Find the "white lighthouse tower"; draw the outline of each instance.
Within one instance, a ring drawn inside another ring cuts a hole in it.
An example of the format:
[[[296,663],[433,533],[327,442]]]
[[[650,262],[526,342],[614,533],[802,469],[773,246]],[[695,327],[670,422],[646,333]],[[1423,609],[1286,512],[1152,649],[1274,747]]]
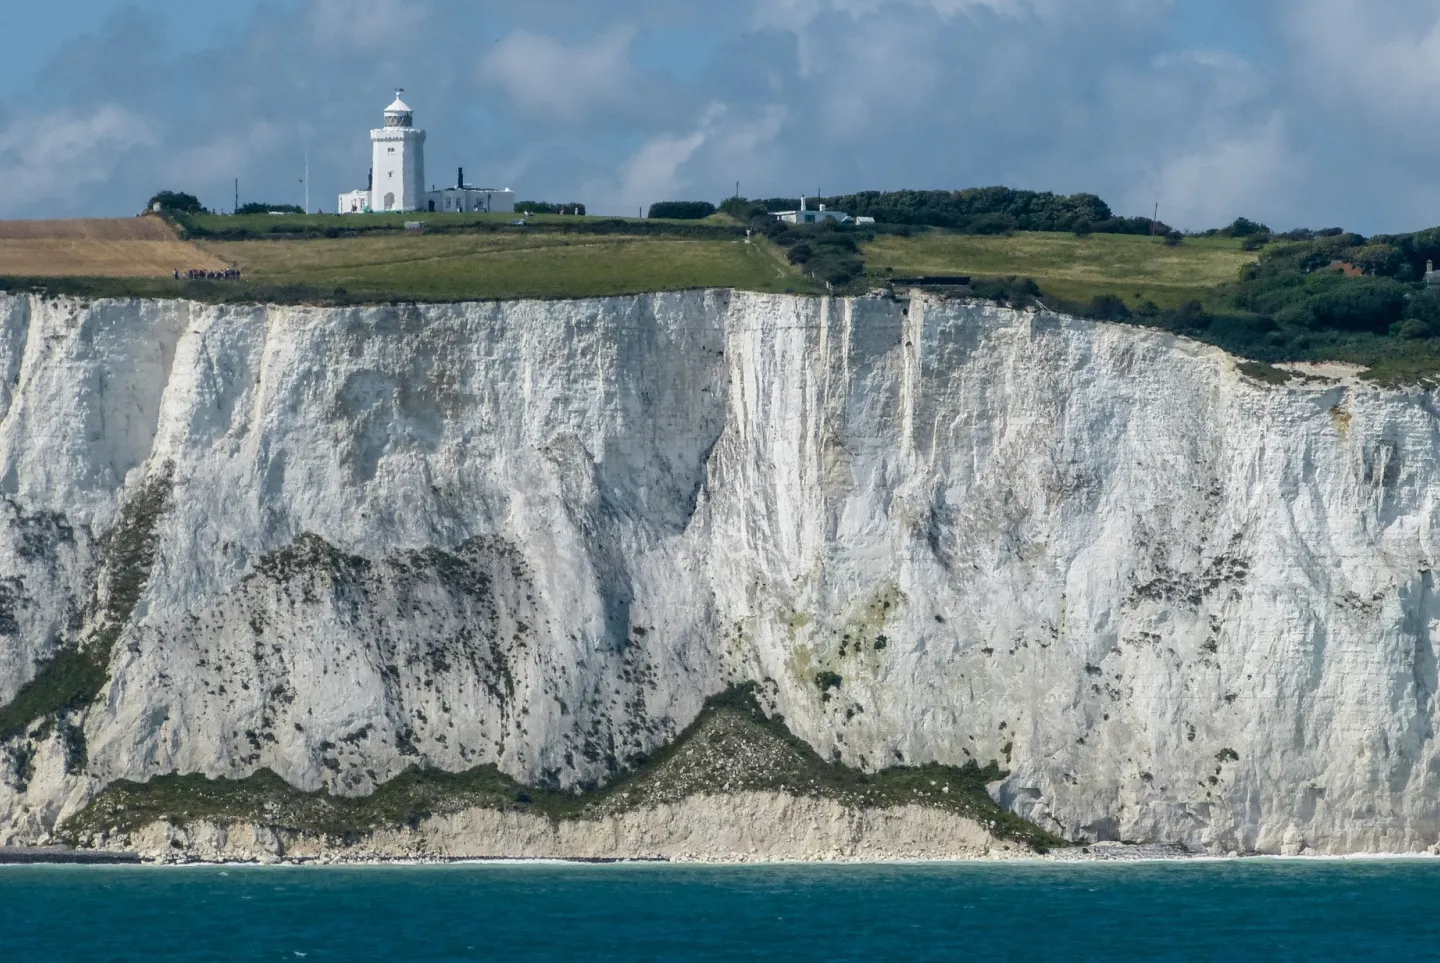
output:
[[[385,110],[385,127],[371,131],[373,154],[370,209],[377,212],[421,210],[426,201],[424,175],[424,148],[426,133],[413,126],[413,111],[402,99],[403,89],[397,89],[395,101]]]

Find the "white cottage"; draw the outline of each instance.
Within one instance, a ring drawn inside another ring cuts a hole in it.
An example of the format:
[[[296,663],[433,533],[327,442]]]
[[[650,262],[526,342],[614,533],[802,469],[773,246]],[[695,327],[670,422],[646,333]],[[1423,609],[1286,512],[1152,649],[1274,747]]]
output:
[[[515,208],[515,194],[511,189],[474,187],[465,184],[463,167],[458,171],[456,186],[432,191],[428,195],[428,210],[433,212],[512,213]]]
[[[853,223],[853,219],[846,213],[827,210],[826,205],[822,203],[818,205],[818,210],[808,210],[808,198],[802,195],[798,211],[773,212],[771,216],[783,222],[795,224],[815,224],[827,221],[836,221],[842,223]],[[872,224],[874,219],[866,219]]]

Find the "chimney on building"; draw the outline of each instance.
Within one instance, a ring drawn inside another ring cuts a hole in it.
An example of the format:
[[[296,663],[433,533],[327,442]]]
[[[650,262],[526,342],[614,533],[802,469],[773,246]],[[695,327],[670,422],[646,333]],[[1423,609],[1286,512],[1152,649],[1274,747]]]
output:
[[[807,209],[807,199],[805,195],[802,195],[800,201],[800,211],[804,213]]]
[[[463,167],[458,169],[457,178],[457,189],[464,189],[465,185],[463,173]]]
[[[369,172],[367,180],[367,191],[373,191],[373,177],[374,171],[372,166]]]

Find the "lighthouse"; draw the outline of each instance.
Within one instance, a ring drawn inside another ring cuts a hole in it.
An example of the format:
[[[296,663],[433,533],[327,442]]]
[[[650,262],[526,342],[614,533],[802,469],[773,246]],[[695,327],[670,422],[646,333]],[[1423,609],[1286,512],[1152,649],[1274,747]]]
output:
[[[515,195],[511,189],[474,187],[465,182],[463,168],[457,175],[455,187],[427,191],[425,185],[424,154],[427,132],[415,128],[413,109],[403,100],[404,89],[397,89],[394,102],[385,110],[383,127],[371,131],[372,162],[368,188],[339,195],[337,211],[343,214],[422,211],[458,213],[508,213],[514,211]]]
[[[370,209],[377,212],[420,210],[425,204],[424,159],[425,131],[415,128],[413,111],[403,100],[403,89],[398,89],[393,103],[384,112],[384,127],[371,130],[372,150],[372,181],[370,195]]]

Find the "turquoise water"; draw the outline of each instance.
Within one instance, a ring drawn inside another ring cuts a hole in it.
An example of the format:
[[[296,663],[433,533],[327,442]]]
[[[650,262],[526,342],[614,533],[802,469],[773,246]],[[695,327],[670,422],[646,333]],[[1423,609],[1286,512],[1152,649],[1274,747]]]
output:
[[[480,866],[380,868],[198,868],[0,867],[0,959],[8,963],[203,961],[628,961],[778,960],[783,961],[1122,961],[1430,960],[1440,957],[1440,862],[1308,863],[1253,861],[1241,863],[868,867]]]

